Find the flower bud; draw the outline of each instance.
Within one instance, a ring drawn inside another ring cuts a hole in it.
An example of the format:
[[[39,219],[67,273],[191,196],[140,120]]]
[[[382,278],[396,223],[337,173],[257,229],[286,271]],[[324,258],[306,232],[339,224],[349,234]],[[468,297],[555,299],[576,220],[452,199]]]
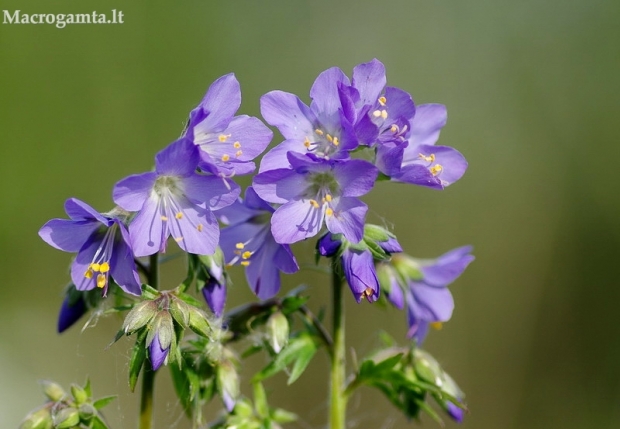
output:
[[[233,409],[240,392],[238,374],[233,364],[229,361],[222,361],[217,368],[217,380],[220,392],[226,408],[230,413]]]
[[[62,400],[66,395],[66,393],[61,386],[54,382],[46,380],[42,380],[41,383],[43,387],[43,391],[46,397],[50,400],[54,402],[58,402]]]
[[[88,399],[88,395],[86,391],[82,388],[76,384],[72,384],[71,387],[71,392],[76,404],[79,405],[85,403]]]
[[[280,352],[288,343],[289,335],[289,324],[287,319],[282,312],[278,311],[270,316],[267,322],[268,339],[272,348],[276,354]]]
[[[225,281],[221,282],[214,277],[210,277],[206,282],[204,286],[201,290],[203,296],[209,307],[216,317],[221,317],[223,313],[227,294],[226,283]]]
[[[53,429],[53,422],[48,405],[29,413],[19,426],[19,429]]]
[[[68,407],[70,408],[65,408],[56,413],[53,417],[53,423],[55,429],[63,429],[70,428],[79,424],[80,420],[79,414],[78,410],[72,407]]]
[[[173,297],[172,301],[171,301],[169,310],[172,316],[176,322],[180,325],[185,328],[189,323],[189,311],[188,306],[185,302],[180,299]]]
[[[211,330],[206,314],[199,309],[192,306],[188,306],[189,312],[189,325],[192,330],[202,336],[209,338],[210,336]]]
[[[148,300],[136,304],[126,317],[122,328],[126,334],[130,334],[143,327],[153,318],[157,312],[157,305],[154,301]]]
[[[67,294],[64,299],[58,316],[57,329],[58,333],[62,333],[76,322],[86,313],[87,309],[83,296],[78,296],[76,300],[72,302],[71,295]]]
[[[87,421],[97,414],[97,411],[92,404],[88,403],[85,403],[79,406],[79,415],[81,420],[85,420]]]

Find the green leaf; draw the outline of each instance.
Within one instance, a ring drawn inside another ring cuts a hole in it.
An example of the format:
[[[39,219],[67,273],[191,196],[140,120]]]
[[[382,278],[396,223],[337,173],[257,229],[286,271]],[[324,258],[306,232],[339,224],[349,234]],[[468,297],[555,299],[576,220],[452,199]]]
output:
[[[299,351],[298,358],[295,362],[292,369],[291,373],[287,381],[288,386],[289,385],[295,382],[303,373],[312,359],[315,354],[317,350],[317,346],[315,342],[308,337],[308,340],[305,344],[303,348]]]
[[[294,422],[298,419],[297,415],[291,412],[278,408],[272,412],[272,416],[271,416],[274,422],[283,424],[288,423]]]
[[[90,429],[109,429],[107,425],[102,419],[100,416],[94,416],[92,422],[91,420]]]
[[[265,418],[269,417],[269,407],[268,407],[266,394],[263,386],[261,382],[253,383],[254,405],[257,415],[261,418]]]
[[[117,398],[117,395],[112,395],[110,396],[102,397],[94,402],[93,405],[97,410],[99,410],[107,405]]]
[[[291,339],[286,347],[264,368],[253,377],[252,381],[257,382],[272,376],[286,368],[289,364],[303,356],[302,362],[296,370],[294,379],[292,374],[289,380],[293,378],[289,384],[296,380],[303,371],[314,353],[316,347],[311,337],[307,334],[303,334],[298,337]]]

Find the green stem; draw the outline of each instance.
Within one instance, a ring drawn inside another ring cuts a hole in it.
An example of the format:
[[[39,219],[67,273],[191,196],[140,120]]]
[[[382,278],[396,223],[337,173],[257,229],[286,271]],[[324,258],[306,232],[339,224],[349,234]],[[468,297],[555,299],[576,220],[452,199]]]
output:
[[[342,299],[342,294],[343,284],[342,279],[334,264],[332,274],[333,308],[333,350],[331,362],[331,383],[330,406],[330,429],[346,429],[346,405],[347,399],[344,394],[346,366],[345,351],[345,326],[344,307]]]
[[[140,410],[139,425],[139,429],[152,429],[153,402],[154,385],[155,377],[155,373],[148,364],[146,361],[143,367],[142,384]],[[150,261],[147,279],[148,284],[155,289],[158,289],[159,275],[159,254],[157,253],[150,256]]]

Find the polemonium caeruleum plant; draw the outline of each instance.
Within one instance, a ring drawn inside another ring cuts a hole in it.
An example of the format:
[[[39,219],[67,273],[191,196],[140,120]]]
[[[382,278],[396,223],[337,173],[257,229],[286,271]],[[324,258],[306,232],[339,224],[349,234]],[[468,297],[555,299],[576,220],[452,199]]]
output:
[[[424,411],[441,423],[437,408],[459,423],[466,412],[463,392],[432,356],[420,348],[431,327],[437,327],[450,319],[455,305],[448,287],[474,259],[469,246],[458,248],[435,259],[416,259],[406,254],[392,231],[366,222],[367,206],[361,199],[380,180],[411,184],[442,190],[463,176],[468,163],[456,149],[435,144],[446,121],[446,108],[438,104],[416,105],[407,91],[387,86],[384,64],[375,60],[356,66],[350,80],[338,67],[321,72],[310,90],[310,106],[291,93],[275,90],[261,97],[261,112],[267,123],[277,128],[285,139],[267,152],[243,197],[234,177],[255,172],[255,159],[266,149],[274,134],[257,118],[236,114],[241,102],[240,85],[232,73],[215,80],[198,106],[191,111],[183,135],[156,154],[153,171],[132,175],[119,181],[112,191],[115,208],[103,214],[78,199],[68,199],[64,206],[69,219],[50,219],[38,233],[51,246],[76,254],[58,319],[58,332],[66,330],[88,313],[127,313],[116,337],[135,336],[135,343],[129,361],[129,388],[133,392],[141,379],[140,429],[151,429],[155,375],[165,366],[170,369],[176,394],[195,428],[277,428],[295,420],[296,414],[269,405],[262,381],[285,370],[290,384],[298,380],[319,349],[325,350],[331,361],[328,423],[331,429],[345,429],[347,400],[360,385],[377,388],[410,419]],[[384,333],[384,346],[347,368],[343,302],[348,298],[366,306],[381,300],[405,311],[409,334],[401,347]],[[21,428],[108,428],[100,409],[113,398],[93,400],[89,381],[85,386],[73,385],[70,394],[50,381],[43,385],[48,402],[27,416]],[[329,328],[307,306],[312,288],[302,287],[281,294],[281,274],[294,274],[300,269],[291,244],[308,239],[316,240],[316,260],[330,258],[332,320]],[[232,265],[244,266],[247,283],[258,299],[226,312],[226,300],[231,284],[228,271]],[[170,254],[185,254],[187,275],[165,288],[160,285],[159,270]],[[249,378],[253,398],[243,395],[242,360],[255,353],[265,354],[268,364]],[[218,416],[203,416],[203,405],[219,397],[224,408]],[[346,283],[353,296],[342,293]],[[432,398],[438,404],[434,409],[427,401]]]

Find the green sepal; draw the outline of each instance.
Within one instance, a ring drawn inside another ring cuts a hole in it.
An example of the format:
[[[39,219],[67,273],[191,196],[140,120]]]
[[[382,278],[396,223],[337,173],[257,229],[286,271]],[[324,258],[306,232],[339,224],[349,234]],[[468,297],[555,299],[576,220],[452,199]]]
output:
[[[283,370],[290,364],[297,360],[288,380],[288,384],[293,383],[304,371],[316,351],[317,347],[310,335],[302,333],[297,337],[291,339],[286,347],[264,368],[253,377],[252,382],[258,382],[270,377]]]
[[[147,284],[143,284],[142,287],[142,291],[141,298],[144,300],[153,300],[159,297],[160,296],[160,292],[156,289]]]
[[[89,397],[87,393],[84,389],[76,384],[72,384],[70,387],[72,395],[77,405],[80,405],[86,402],[89,398]]]
[[[393,236],[386,230],[382,227],[372,224],[364,224],[364,241],[369,242],[367,241],[380,242],[385,242],[389,240]]]
[[[133,348],[132,353],[129,364],[129,383],[130,391],[134,392],[137,381],[141,370],[146,358],[146,347],[144,341],[146,334],[146,329],[140,332]]]
[[[53,417],[54,425],[55,429],[64,429],[71,428],[78,425],[80,421],[80,418],[78,410],[72,407],[68,407],[60,410]]]
[[[117,398],[117,395],[113,395],[109,396],[103,397],[94,402],[93,405],[95,409],[99,410],[103,408],[109,404]]]
[[[90,424],[89,429],[110,429],[100,416],[96,415],[95,415],[92,420]]]

